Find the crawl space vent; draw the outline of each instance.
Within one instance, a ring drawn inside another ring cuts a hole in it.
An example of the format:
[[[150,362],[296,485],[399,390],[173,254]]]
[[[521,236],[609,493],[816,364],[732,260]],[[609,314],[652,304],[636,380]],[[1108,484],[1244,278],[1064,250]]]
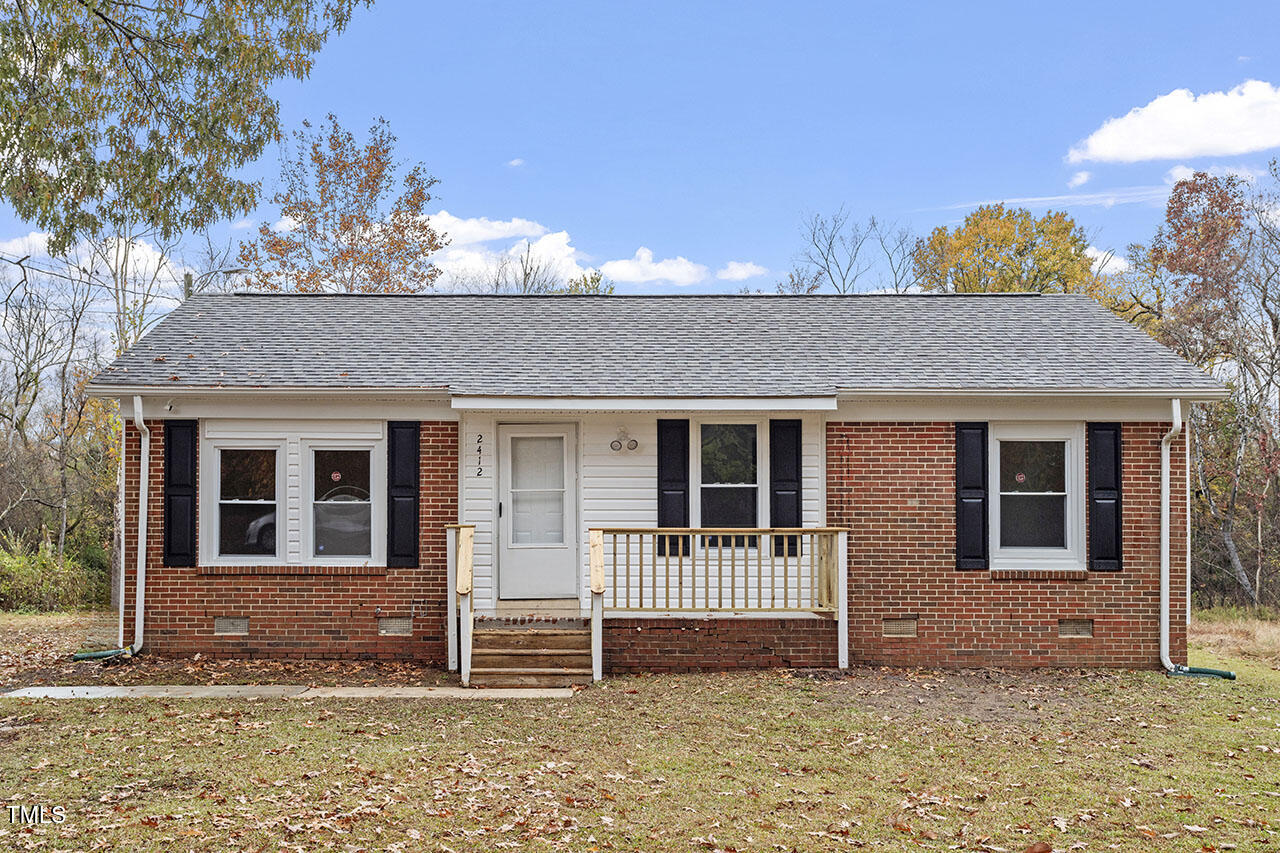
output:
[[[378,620],[378,633],[382,636],[412,636],[412,618],[408,617],[380,617]]]
[[[884,618],[882,624],[882,636],[887,637],[896,637],[907,638],[916,637],[918,620],[915,616],[906,618]]]
[[[221,617],[214,618],[214,636],[226,636],[247,635],[249,632],[249,618]]]
[[[1094,627],[1092,619],[1060,619],[1058,625],[1060,638],[1088,638],[1094,636]]]

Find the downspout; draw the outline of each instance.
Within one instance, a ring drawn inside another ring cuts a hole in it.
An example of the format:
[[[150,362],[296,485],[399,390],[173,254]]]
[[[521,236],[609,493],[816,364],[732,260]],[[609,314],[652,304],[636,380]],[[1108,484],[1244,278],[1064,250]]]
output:
[[[140,396],[133,396],[133,421],[141,436],[139,468],[139,482],[135,601],[135,628],[133,645],[123,647],[124,619],[124,577],[127,552],[123,521],[126,514],[124,510],[124,476],[120,478],[121,552],[121,593],[119,639],[120,648],[77,653],[72,656],[73,661],[91,660],[134,655],[142,649],[144,637],[144,615],[146,568],[150,438],[151,434],[142,417],[142,400]],[[127,445],[122,428],[121,455],[121,465],[123,471]]]
[[[1160,542],[1160,578],[1159,651],[1161,664],[1170,676],[1184,676],[1214,677],[1232,680],[1236,678],[1234,672],[1173,664],[1170,656],[1171,522],[1171,472],[1170,461],[1172,444],[1184,431],[1181,400],[1175,397],[1171,402],[1172,408],[1172,424],[1170,430],[1161,438]],[[1188,527],[1190,508],[1189,502],[1185,507]],[[1188,468],[1185,474],[1189,477],[1190,472]]]
[[[134,408],[134,423],[141,436],[139,468],[139,484],[135,594],[135,608],[134,641],[129,650],[129,654],[136,654],[143,648],[144,632],[145,594],[149,496],[149,462],[151,433],[143,419],[142,397],[136,395],[133,400]]]

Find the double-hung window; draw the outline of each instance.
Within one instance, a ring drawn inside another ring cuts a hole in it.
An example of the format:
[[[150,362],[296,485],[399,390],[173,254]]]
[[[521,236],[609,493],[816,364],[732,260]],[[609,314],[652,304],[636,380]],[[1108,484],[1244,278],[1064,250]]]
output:
[[[991,564],[993,568],[1084,568],[1084,424],[1008,424],[990,426]]]
[[[758,425],[753,423],[702,423],[700,427],[699,458],[699,494],[700,526],[711,528],[757,528],[761,501],[759,433]],[[756,538],[739,536],[732,539],[735,545],[756,545]],[[708,536],[706,545],[714,546],[720,543],[716,536]]]
[[[314,557],[370,557],[372,544],[371,452],[366,450],[324,449],[313,448],[312,531],[312,548]]]
[[[278,550],[277,518],[278,498],[278,464],[276,448],[255,448],[225,447],[218,450],[219,464],[217,516],[218,554],[234,556],[261,555],[275,557]]]

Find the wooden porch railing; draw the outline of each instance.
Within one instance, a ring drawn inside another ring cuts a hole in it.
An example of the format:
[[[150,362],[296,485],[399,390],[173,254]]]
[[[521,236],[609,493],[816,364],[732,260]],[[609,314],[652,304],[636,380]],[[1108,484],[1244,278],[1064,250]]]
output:
[[[607,584],[603,606],[611,610],[644,611],[799,611],[834,614],[839,608],[848,532],[839,528],[599,528],[590,530],[593,591],[597,565]]]

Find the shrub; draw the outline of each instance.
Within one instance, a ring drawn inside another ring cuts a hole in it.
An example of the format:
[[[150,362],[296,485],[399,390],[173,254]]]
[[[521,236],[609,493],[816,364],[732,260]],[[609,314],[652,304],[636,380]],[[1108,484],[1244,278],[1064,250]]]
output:
[[[103,584],[101,570],[89,570],[68,554],[60,566],[54,549],[46,543],[31,551],[10,540],[0,547],[0,610],[47,611],[78,609],[102,603],[103,592],[109,593],[109,584]]]

